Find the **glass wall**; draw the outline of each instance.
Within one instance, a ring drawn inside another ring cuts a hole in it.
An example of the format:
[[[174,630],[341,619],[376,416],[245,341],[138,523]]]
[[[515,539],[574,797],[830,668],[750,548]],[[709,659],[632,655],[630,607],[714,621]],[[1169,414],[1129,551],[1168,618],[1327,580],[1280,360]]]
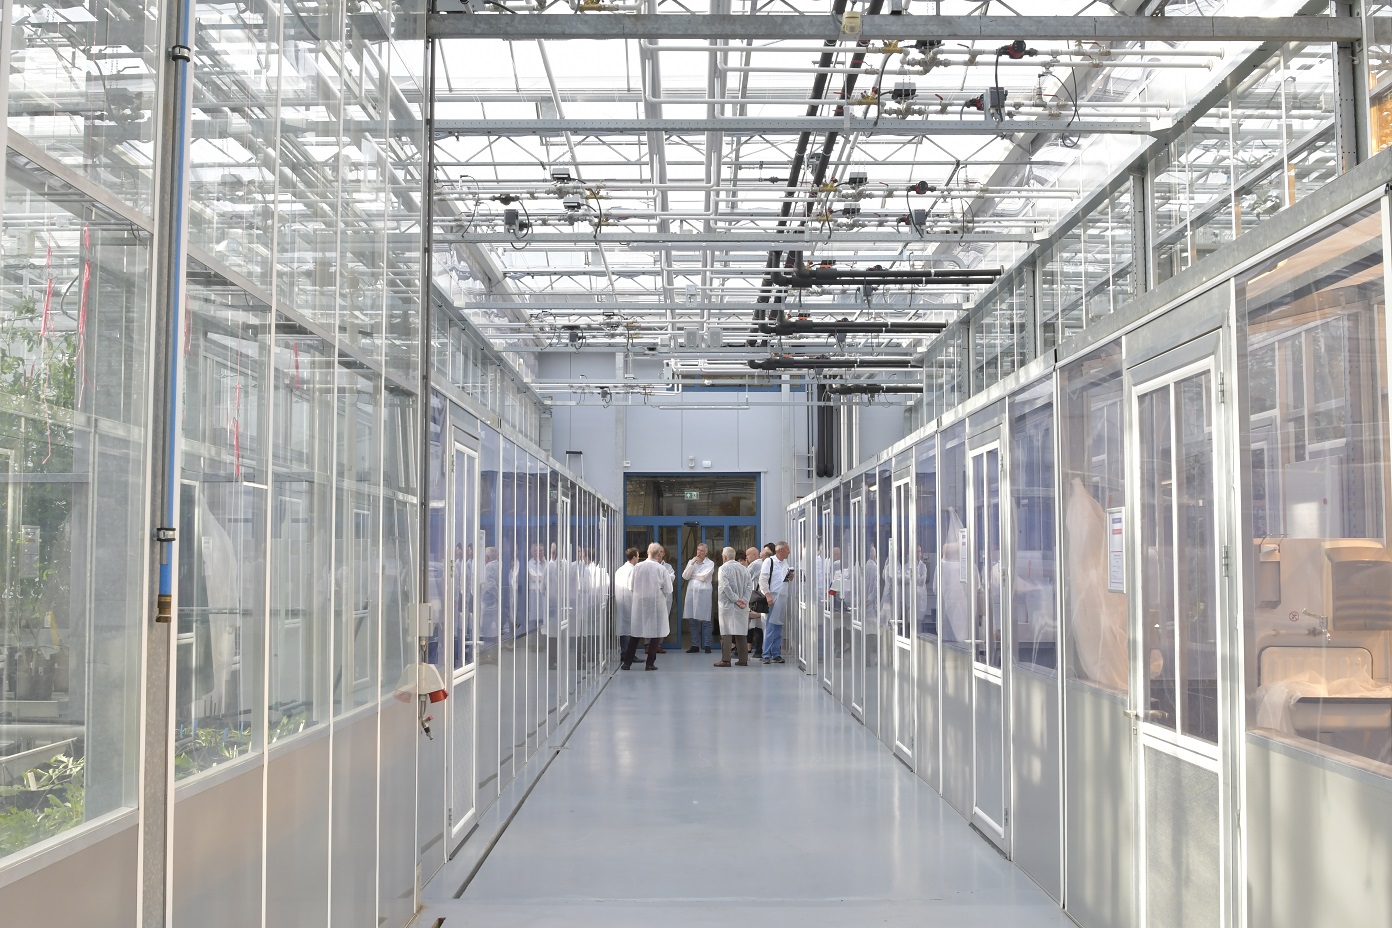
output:
[[[1010,597],[1015,663],[1051,674],[1057,666],[1058,622],[1056,604],[1057,561],[1056,552],[1057,507],[1054,459],[1054,385],[1051,377],[1012,397],[1009,413],[1009,478],[1014,538]]]
[[[1108,513],[1120,513],[1125,505],[1121,345],[1113,342],[1062,368],[1060,375],[1060,481],[1063,503],[1063,533],[1064,621],[1069,629],[1070,651],[1066,664],[1069,677],[1123,696],[1129,691],[1129,643],[1127,602],[1123,583],[1109,572]]]
[[[146,232],[87,194],[61,182],[40,164],[12,155],[4,178],[4,262],[0,269],[0,500],[4,547],[0,634],[0,816],[0,859],[136,802],[142,633],[146,599],[146,473],[150,453],[145,414],[151,379],[148,367],[151,245]],[[136,154],[153,84],[133,77],[112,90],[128,87],[122,128],[130,137],[84,146],[80,122],[77,139],[47,137],[43,143],[86,176],[99,176],[133,205],[149,206],[149,159]],[[40,69],[80,74],[60,64],[75,56],[90,63],[90,45],[55,33],[53,45],[11,63],[11,131],[49,123],[56,109],[90,91],[79,75],[65,96],[49,97]],[[136,48],[154,47],[142,43],[147,22],[139,4],[113,4],[98,13],[111,29],[128,31],[134,14]]]
[[[1238,307],[1245,330],[1249,372],[1246,378],[1250,435],[1249,501],[1252,514],[1252,602],[1247,615],[1246,693],[1248,727],[1316,752],[1392,773],[1392,730],[1385,724],[1392,685],[1392,557],[1387,548],[1388,432],[1385,294],[1381,211],[1372,208],[1350,216],[1322,235],[1266,262],[1238,280]]]
[[[938,633],[938,590],[939,548],[937,486],[937,441],[935,435],[920,443],[915,450],[915,491],[917,555],[916,560],[917,567],[916,592],[917,612],[916,631],[920,637],[935,638]]]
[[[975,586],[969,575],[970,558],[967,541],[967,469],[966,422],[960,422],[940,434],[941,462],[938,474],[938,521],[941,543],[938,565],[935,578],[941,618],[939,626],[941,640],[949,646],[966,651],[971,640],[975,610],[972,604],[972,591]]]

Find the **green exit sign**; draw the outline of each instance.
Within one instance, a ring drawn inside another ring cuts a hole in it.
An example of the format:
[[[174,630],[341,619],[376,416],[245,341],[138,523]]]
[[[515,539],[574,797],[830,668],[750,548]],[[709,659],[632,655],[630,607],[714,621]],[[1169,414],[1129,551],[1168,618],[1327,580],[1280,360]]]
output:
[[[690,501],[698,501],[700,495],[698,490],[686,490],[684,493],[685,500]]]

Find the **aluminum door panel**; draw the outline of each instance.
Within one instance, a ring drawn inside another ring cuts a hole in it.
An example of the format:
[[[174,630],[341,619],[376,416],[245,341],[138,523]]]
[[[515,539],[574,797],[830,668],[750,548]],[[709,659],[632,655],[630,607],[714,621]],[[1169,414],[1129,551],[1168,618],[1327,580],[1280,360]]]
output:
[[[1268,928],[1386,928],[1392,908],[1392,847],[1392,785],[1383,777],[1340,764],[1318,760],[1305,751],[1284,746],[1261,737],[1249,736],[1246,744],[1248,848],[1248,924]]]
[[[895,743],[896,727],[894,712],[895,708],[895,651],[893,630],[890,626],[882,624],[878,635],[874,636],[877,640],[878,686],[879,724],[878,732],[880,740],[893,751]]]
[[[942,775],[942,796],[965,817],[970,818],[973,804],[973,750],[972,713],[970,688],[972,684],[972,661],[969,652],[950,647],[943,650],[941,710],[943,766]]]
[[[129,928],[139,923],[137,901],[139,848],[137,827],[133,821],[130,826],[86,848],[46,864],[34,872],[0,888],[0,908],[7,926],[80,926],[84,928]]]
[[[1013,670],[1011,693],[1012,710],[1012,859],[1055,900],[1061,902],[1062,810],[1058,678],[1032,672],[1017,665]]]
[[[1219,781],[1217,773],[1148,746],[1144,748],[1145,780],[1146,923],[1149,928],[1217,928],[1221,923],[1220,876],[1222,871],[1219,820],[1213,813],[1219,806]]]
[[[326,731],[301,743],[292,742],[272,752],[267,773],[267,801],[266,925],[326,925],[328,918],[327,892],[305,893],[306,886],[325,887],[329,881],[329,791],[325,788],[330,776],[330,742]]]
[[[377,714],[370,714],[334,731],[331,785],[333,792],[331,847],[331,928],[354,928],[376,922],[377,817],[368,811],[376,808],[378,783],[377,770]]]
[[[1003,687],[990,679],[974,673],[975,698],[972,707],[975,729],[973,777],[974,781],[974,804],[976,809],[999,828],[1008,832],[1006,814],[1006,794],[1007,778],[1003,740],[1004,698]]]
[[[1083,928],[1118,928],[1135,922],[1135,845],[1137,833],[1134,805],[1134,756],[1132,726],[1122,699],[1070,681],[1065,688],[1065,895],[1068,912]]]
[[[380,716],[380,749],[379,764],[381,783],[379,793],[378,924],[403,925],[415,914],[415,861],[412,854],[415,848],[415,817],[416,747],[429,741],[419,728],[416,701],[405,702],[393,698],[383,700]],[[443,742],[445,738],[436,736],[435,742]]]
[[[918,708],[914,768],[918,775],[936,789],[941,790],[940,722],[939,715],[940,700],[938,687],[939,679],[938,657],[939,645],[935,639],[916,638],[913,645],[917,650],[917,673],[916,688]]]
[[[171,851],[173,886],[173,924],[197,925],[209,928],[243,928],[261,923],[262,861],[262,767],[254,763],[230,778],[204,789],[186,787],[175,802]]]

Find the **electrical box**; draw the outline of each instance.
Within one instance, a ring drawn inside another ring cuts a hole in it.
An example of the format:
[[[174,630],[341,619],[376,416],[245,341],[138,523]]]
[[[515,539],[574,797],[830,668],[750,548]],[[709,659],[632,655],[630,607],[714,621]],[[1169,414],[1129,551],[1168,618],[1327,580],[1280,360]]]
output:
[[[868,174],[864,171],[854,171],[850,173],[846,182],[848,187],[857,188],[865,186],[868,181]]]
[[[986,97],[987,105],[985,111],[987,118],[998,119],[1003,118],[1008,92],[1004,87],[990,87]]]
[[[915,98],[917,94],[917,89],[915,84],[910,81],[898,81],[891,92],[891,97],[894,101],[901,102],[906,102]]]
[[[553,181],[557,183],[569,183],[572,178],[572,174],[569,168],[559,167],[555,167],[550,170],[550,175]]]

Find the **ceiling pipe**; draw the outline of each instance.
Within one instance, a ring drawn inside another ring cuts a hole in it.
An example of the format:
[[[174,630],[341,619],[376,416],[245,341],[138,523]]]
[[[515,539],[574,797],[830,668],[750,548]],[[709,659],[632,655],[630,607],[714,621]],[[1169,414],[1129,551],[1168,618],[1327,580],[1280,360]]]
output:
[[[774,357],[760,360],[751,360],[747,362],[750,368],[757,370],[775,371],[780,370],[901,370],[916,367],[912,359],[868,358],[801,358]]]
[[[884,334],[925,335],[942,333],[949,324],[945,322],[862,321],[838,320],[834,321],[787,320],[777,323],[759,323],[757,327],[760,333],[778,336],[825,334]]]
[[[826,386],[826,393],[832,396],[861,395],[902,394],[921,394],[925,390],[921,385],[903,384],[832,384]]]
[[[1002,270],[959,269],[891,270],[844,270],[833,268],[797,269],[791,274],[776,273],[769,276],[776,285],[796,289],[831,286],[860,286],[866,284],[885,286],[909,286],[933,284],[990,284],[1001,276]]]

